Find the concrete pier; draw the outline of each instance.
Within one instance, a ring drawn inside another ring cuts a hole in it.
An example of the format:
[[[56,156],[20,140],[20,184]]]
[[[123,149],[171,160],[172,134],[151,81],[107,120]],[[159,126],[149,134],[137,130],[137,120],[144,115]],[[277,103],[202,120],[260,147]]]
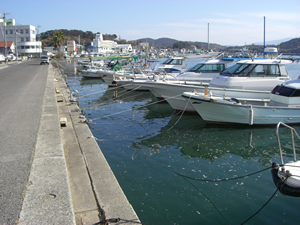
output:
[[[59,110],[59,118],[66,118],[67,122],[66,126],[62,126],[61,130],[65,155],[70,179],[70,186],[73,202],[73,208],[76,220],[76,224],[94,224],[100,221],[103,222],[118,218],[122,219],[119,223],[126,224],[136,224],[139,220],[134,210],[128,201],[99,147],[88,126],[85,122],[85,118],[81,114],[77,104],[70,101],[70,92],[62,76],[61,77],[57,70],[54,74],[57,81],[55,84],[56,90],[58,91],[57,95],[63,94],[65,101],[57,103]]]
[[[27,184],[23,192],[24,198],[18,222],[16,223],[23,224],[107,224],[113,222],[116,224],[136,224],[140,222],[136,213],[126,197],[107,162],[83,117],[76,103],[70,101],[70,92],[63,77],[59,73],[59,71],[50,64],[48,70],[47,82],[42,107],[42,113],[37,135],[37,139],[33,156],[31,168]]]

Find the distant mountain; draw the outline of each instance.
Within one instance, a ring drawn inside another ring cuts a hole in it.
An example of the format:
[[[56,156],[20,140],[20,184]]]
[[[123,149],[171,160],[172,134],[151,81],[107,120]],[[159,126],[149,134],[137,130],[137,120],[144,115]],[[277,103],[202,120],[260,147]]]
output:
[[[295,38],[293,39],[292,39],[286,42],[281,43],[279,47],[279,52],[282,53],[287,53],[296,54],[294,53],[299,54],[300,52],[300,38]]]
[[[266,45],[278,45],[284,42],[290,41],[292,38],[284,38],[286,39],[276,40],[270,41],[266,41]],[[254,42],[256,43],[252,43],[255,45],[263,45],[263,42]]]
[[[166,38],[153,39],[151,38],[144,38],[136,40],[142,42],[147,42],[153,46],[156,47],[172,48],[174,44],[182,41],[174,40],[176,39]],[[207,49],[208,45],[207,42],[194,42],[188,41],[185,43],[189,43],[190,45],[194,45],[198,47],[200,47],[204,49]],[[227,47],[218,44],[210,43],[209,45],[210,49],[216,49],[220,50],[220,51],[225,49]]]
[[[139,39],[135,41],[116,40],[117,35],[113,34],[103,34],[104,39],[109,40],[114,40],[119,43],[129,43],[135,46],[139,42],[147,42],[151,45],[155,47],[166,48],[174,48],[179,49],[183,48],[190,49],[195,46],[199,49],[207,50],[208,46],[207,42],[194,42],[186,41],[184,42],[169,38],[158,38],[160,39],[145,38]],[[284,39],[265,42],[267,46],[272,46],[276,47],[279,45],[278,53],[285,53],[300,54],[300,38],[295,38],[293,39],[289,38]],[[82,44],[86,47],[91,43],[96,34],[89,31],[73,30],[69,30],[61,29],[65,36],[66,40],[73,40],[78,41],[78,37],[80,37],[80,44]],[[212,49],[214,51],[218,51],[235,52],[240,51],[243,46],[224,46],[217,44],[213,43],[209,43],[209,49]],[[40,34],[40,38],[42,42],[43,47],[52,45],[52,41],[53,35],[59,30],[51,30]],[[246,46],[250,51],[257,52],[263,52],[263,42],[258,42]]]
[[[136,41],[146,42],[150,44],[155,47],[163,47],[167,48],[168,47],[172,48],[172,47],[174,43],[178,42],[179,41],[174,39],[168,38],[161,38],[157,39],[147,38],[141,38],[143,39],[139,39]]]

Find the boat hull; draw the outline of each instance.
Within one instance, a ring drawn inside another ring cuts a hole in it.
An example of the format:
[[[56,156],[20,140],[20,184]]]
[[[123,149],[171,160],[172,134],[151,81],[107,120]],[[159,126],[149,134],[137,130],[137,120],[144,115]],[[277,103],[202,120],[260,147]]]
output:
[[[233,124],[256,125],[275,125],[281,122],[288,124],[300,124],[300,108],[284,107],[255,106],[251,105],[240,105],[233,103],[230,104],[211,101],[210,98],[203,98],[199,97],[195,98],[188,95],[184,95],[186,99],[194,108],[207,124]]]
[[[101,77],[98,73],[94,72],[81,72],[82,77],[87,78],[101,78]]]

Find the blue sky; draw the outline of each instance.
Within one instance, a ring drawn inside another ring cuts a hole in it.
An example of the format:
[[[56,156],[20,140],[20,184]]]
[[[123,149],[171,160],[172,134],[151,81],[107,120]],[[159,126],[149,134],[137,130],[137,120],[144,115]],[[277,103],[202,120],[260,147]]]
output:
[[[266,19],[266,41],[269,41],[300,37],[300,0],[287,0],[283,1],[273,0],[253,0],[249,1],[239,0],[197,0],[97,0],[59,0],[12,0],[8,1],[2,0],[0,4],[0,14],[9,13],[6,17],[15,19],[17,24],[40,26],[39,32],[58,29],[76,29],[85,31],[100,32],[104,34],[115,34],[126,40],[135,40],[141,38],[151,38],[155,39],[165,37],[183,41],[195,41],[208,42],[208,24],[209,22],[209,42],[224,45],[243,45],[263,41],[263,35],[264,15]]]

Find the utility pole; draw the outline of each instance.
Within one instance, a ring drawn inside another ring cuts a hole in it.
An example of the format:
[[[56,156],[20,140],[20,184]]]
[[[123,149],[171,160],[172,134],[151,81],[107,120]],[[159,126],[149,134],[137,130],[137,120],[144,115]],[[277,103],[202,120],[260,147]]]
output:
[[[42,26],[38,25],[37,28],[37,35],[39,40],[40,40],[39,33],[39,28]],[[39,57],[41,57],[41,53],[40,48],[43,46],[40,46],[39,51]]]
[[[3,16],[4,14],[3,20],[4,18],[4,49],[5,57],[7,57],[7,51],[6,53],[7,48],[6,35],[6,15],[9,15],[11,13],[5,13],[4,11]]]
[[[208,24],[208,44],[207,49],[209,54],[209,22]]]
[[[263,41],[263,46],[264,44],[263,49],[263,53],[265,59],[265,53],[266,55],[265,50],[266,46],[265,41],[265,15],[264,18],[264,28]]]
[[[20,34],[16,32],[16,23],[15,26],[15,40],[16,44],[15,42],[16,50],[15,49],[16,58],[17,63],[18,61],[18,55],[17,42],[17,35]]]
[[[78,41],[77,54],[80,54],[80,35],[78,35]]]

